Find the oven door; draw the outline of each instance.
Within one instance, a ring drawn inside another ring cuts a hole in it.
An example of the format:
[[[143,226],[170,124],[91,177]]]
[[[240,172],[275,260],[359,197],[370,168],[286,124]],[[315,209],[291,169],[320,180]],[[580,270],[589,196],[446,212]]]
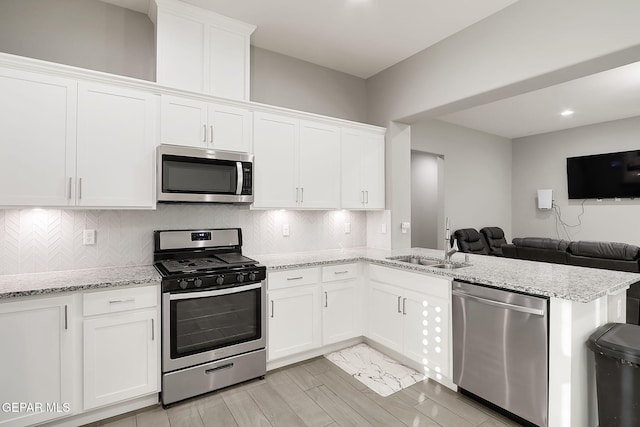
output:
[[[266,317],[265,310],[266,298],[264,281],[235,287],[218,290],[173,293],[167,292],[163,294],[163,334],[162,369],[165,373],[266,347]]]
[[[252,155],[226,152],[197,148],[162,145],[157,149],[158,163],[158,202],[212,202],[235,203],[249,203],[253,201],[252,186]]]

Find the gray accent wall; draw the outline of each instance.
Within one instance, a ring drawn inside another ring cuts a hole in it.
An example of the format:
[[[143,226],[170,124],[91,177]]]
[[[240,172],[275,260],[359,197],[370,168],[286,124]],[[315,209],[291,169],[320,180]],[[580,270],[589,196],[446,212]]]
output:
[[[316,65],[308,62],[253,46],[251,52],[251,100],[257,102],[305,111],[338,118],[360,122],[366,122],[367,110],[366,84],[364,79]]]
[[[630,118],[517,139],[513,139],[513,237],[535,236],[579,240],[597,240],[621,242],[640,245],[640,228],[637,223],[640,216],[640,200],[623,199],[617,202],[611,199],[606,199],[599,202],[595,200],[569,200],[567,192],[566,158],[570,157],[619,151],[640,150],[640,117]],[[560,223],[556,222],[557,217],[553,210],[541,210],[537,208],[537,189],[552,189],[554,203],[559,207],[562,221],[573,227],[567,227],[568,237]]]
[[[147,15],[95,0],[0,0],[0,51],[12,54],[152,81],[155,81],[155,52],[154,27]]]
[[[438,156],[420,151],[411,150],[411,247],[438,248],[439,200],[439,160]]]
[[[508,139],[436,120],[426,120],[411,126],[411,149],[437,154],[443,157],[443,170],[444,215],[450,218],[452,230],[463,228],[474,228],[478,230],[486,226],[497,226],[503,229],[508,239],[511,235],[512,181],[511,161],[512,157],[512,142]],[[444,240],[444,220],[438,226],[438,243]]]

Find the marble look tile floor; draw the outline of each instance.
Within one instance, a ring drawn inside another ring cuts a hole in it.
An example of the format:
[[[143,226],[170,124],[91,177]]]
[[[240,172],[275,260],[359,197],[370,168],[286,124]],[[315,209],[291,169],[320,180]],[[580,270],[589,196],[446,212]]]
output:
[[[380,395],[385,397],[425,379],[424,375],[409,368],[363,343],[325,355],[327,359]]]
[[[127,427],[188,427],[321,426],[379,426],[480,427],[516,427],[518,424],[483,406],[430,380],[420,381],[387,397],[380,396],[323,357],[319,357],[294,365],[268,372],[264,380],[255,380],[183,402],[165,410],[158,406],[95,423],[90,426]]]

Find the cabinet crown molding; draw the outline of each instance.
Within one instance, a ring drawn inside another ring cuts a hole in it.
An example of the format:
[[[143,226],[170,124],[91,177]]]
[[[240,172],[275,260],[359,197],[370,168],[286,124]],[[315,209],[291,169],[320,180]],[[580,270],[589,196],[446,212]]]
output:
[[[254,25],[228,17],[212,11],[188,4],[178,0],[153,0],[152,4],[149,9],[149,18],[156,24],[158,10],[170,12],[199,22],[234,31],[249,36],[258,28]]]

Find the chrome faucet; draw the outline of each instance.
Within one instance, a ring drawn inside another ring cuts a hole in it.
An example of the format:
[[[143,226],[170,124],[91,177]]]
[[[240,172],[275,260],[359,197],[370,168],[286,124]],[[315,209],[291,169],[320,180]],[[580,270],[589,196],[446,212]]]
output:
[[[453,240],[453,245],[452,243],[449,218],[447,216],[445,224],[445,239],[444,256],[444,260],[445,264],[451,263],[451,259],[452,255],[458,251],[457,245],[457,241]]]

